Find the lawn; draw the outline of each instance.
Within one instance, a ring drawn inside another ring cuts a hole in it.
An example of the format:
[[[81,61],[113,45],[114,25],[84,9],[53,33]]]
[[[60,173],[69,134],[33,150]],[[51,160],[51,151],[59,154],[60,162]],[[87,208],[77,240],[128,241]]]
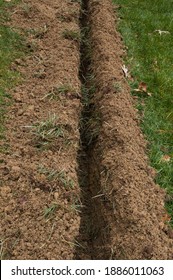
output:
[[[0,0],[0,138],[4,137],[4,121],[6,109],[9,104],[10,104],[11,100],[8,90],[14,86],[19,80],[19,73],[10,69],[10,67],[13,61],[21,56],[23,52],[22,48],[23,48],[22,38],[18,33],[8,26],[7,27],[7,22],[10,22],[9,16],[9,12],[12,5],[10,2],[5,2]],[[16,3],[13,1],[13,5]]]
[[[173,1],[169,0],[155,0],[151,1],[145,0],[112,0],[118,7],[119,29],[122,34],[127,50],[127,55],[125,58],[125,64],[130,70],[132,78],[129,82],[132,94],[137,97],[137,105],[141,118],[141,125],[144,133],[149,143],[148,148],[148,152],[152,166],[156,169],[157,173],[156,181],[159,185],[167,190],[168,196],[166,207],[173,218],[173,53],[172,49],[173,45]]]

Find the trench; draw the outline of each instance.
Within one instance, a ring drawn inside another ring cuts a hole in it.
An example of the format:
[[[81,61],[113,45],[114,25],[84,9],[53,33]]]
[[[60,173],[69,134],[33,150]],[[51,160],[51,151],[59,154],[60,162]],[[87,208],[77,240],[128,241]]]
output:
[[[108,222],[106,216],[104,205],[104,197],[102,200],[102,195],[100,182],[99,167],[96,148],[97,139],[99,132],[99,127],[101,123],[99,115],[99,110],[93,100],[95,95],[97,94],[94,82],[94,74],[92,70],[92,43],[90,37],[90,27],[88,0],[84,0],[82,3],[80,21],[80,25],[82,36],[82,40],[80,48],[80,69],[79,73],[82,86],[82,101],[83,109],[81,114],[80,131],[80,148],[78,154],[78,178],[81,191],[81,202],[82,206],[80,215],[81,219],[79,234],[76,239],[76,250],[74,255],[74,259],[109,259],[111,254],[109,246],[110,240],[110,231]]]

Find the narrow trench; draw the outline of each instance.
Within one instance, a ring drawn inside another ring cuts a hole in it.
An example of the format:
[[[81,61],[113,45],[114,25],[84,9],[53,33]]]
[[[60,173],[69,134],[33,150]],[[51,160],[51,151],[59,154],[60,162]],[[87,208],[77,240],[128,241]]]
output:
[[[80,149],[78,153],[78,177],[81,190],[81,198],[82,206],[80,216],[81,214],[81,221],[79,235],[76,240],[78,245],[74,255],[74,259],[109,259],[111,254],[109,247],[110,242],[109,227],[105,214],[104,203],[100,197],[101,189],[100,185],[99,170],[97,160],[97,156],[95,156],[95,147],[97,140],[97,133],[92,131],[97,131],[99,124],[95,119],[97,109],[92,99],[95,93],[95,89],[92,78],[93,77],[92,68],[90,33],[90,27],[88,11],[88,4],[89,0],[83,0],[82,4],[80,21],[80,25],[82,36],[82,41],[80,49],[81,60],[80,65],[80,78],[82,86],[82,97],[83,109],[81,117],[80,132]]]

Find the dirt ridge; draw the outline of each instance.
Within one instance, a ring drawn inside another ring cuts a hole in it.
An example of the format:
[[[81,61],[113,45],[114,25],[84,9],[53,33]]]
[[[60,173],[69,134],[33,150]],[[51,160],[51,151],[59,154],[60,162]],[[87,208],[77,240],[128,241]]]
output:
[[[75,238],[79,231],[80,219],[79,213],[80,205],[80,190],[78,182],[76,159],[79,147],[79,118],[81,109],[80,96],[80,81],[78,76],[80,57],[78,36],[75,41],[70,35],[80,35],[79,23],[80,9],[79,3],[61,0],[37,1],[28,0],[17,5],[12,14],[12,19],[9,24],[28,35],[26,45],[30,51],[29,55],[15,62],[12,66],[14,71],[18,71],[22,74],[23,82],[12,91],[13,103],[8,113],[6,124],[6,142],[9,148],[6,154],[2,154],[0,167],[1,171],[0,202],[1,214],[0,229],[2,258],[11,259],[73,259],[75,243]]]
[[[94,146],[91,162],[91,177],[96,177],[93,186],[94,190],[97,184],[100,184],[99,190],[104,196],[98,197],[102,206],[102,210],[109,226],[109,240],[107,243],[107,237],[100,231],[100,237],[104,246],[100,244],[99,236],[95,242],[95,251],[100,247],[100,255],[96,258],[104,258],[104,252],[109,251],[110,258],[115,259],[172,259],[173,253],[173,240],[169,237],[170,230],[164,223],[164,218],[166,214],[164,207],[165,192],[158,187],[154,182],[154,171],[149,165],[148,159],[146,156],[146,143],[139,127],[138,115],[134,108],[134,103],[130,95],[130,90],[124,77],[122,69],[123,62],[121,58],[123,55],[123,48],[120,36],[115,29],[115,18],[112,3],[110,0],[99,1],[95,0],[89,0],[89,18],[91,31],[90,34],[93,53],[92,58],[92,70],[95,77],[96,91],[93,101],[101,117],[101,124],[99,128],[99,133],[97,141]],[[96,174],[98,174],[98,181]]]

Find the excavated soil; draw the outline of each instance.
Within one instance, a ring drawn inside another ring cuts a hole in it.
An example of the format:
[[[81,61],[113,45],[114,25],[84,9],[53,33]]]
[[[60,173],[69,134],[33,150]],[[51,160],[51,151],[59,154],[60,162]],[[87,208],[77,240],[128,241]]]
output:
[[[27,46],[33,52],[25,58],[16,61],[12,67],[16,70],[21,72],[24,80],[12,93],[14,101],[8,113],[8,118],[6,124],[6,140],[9,147],[7,155],[1,155],[1,199],[0,203],[1,211],[1,235],[5,258],[14,259],[72,259],[75,243],[75,238],[78,233],[80,222],[77,205],[80,205],[80,190],[78,182],[76,160],[79,147],[79,118],[81,109],[80,96],[80,81],[78,75],[80,59],[79,42],[70,38],[65,38],[64,32],[68,31],[80,33],[78,21],[81,7],[78,3],[62,0],[36,1],[29,0],[16,7],[13,12],[12,21],[13,26],[28,33]],[[45,133],[50,133],[50,136]]]
[[[9,148],[5,154],[1,154],[0,165],[2,177],[0,183],[1,235],[3,258],[10,259],[173,259],[173,242],[171,229],[166,225],[167,215],[164,209],[165,192],[154,183],[155,172],[149,165],[146,153],[146,143],[139,126],[138,112],[134,108],[134,104],[122,68],[124,51],[120,36],[115,29],[116,20],[111,0],[83,0],[83,13],[78,1],[62,0],[44,0],[38,1],[28,0],[16,7],[12,16],[12,25],[28,34],[28,48],[32,52],[25,58],[16,61],[12,66],[14,70],[21,72],[24,81],[11,93],[14,101],[8,113],[6,124],[6,142]],[[87,44],[80,48],[80,26],[88,27]],[[89,102],[86,104],[81,96],[83,82],[93,91],[88,96]],[[89,44],[90,58],[85,66],[81,61],[82,53]],[[81,119],[86,117],[86,121],[81,126]],[[90,81],[86,81],[90,76]]]

